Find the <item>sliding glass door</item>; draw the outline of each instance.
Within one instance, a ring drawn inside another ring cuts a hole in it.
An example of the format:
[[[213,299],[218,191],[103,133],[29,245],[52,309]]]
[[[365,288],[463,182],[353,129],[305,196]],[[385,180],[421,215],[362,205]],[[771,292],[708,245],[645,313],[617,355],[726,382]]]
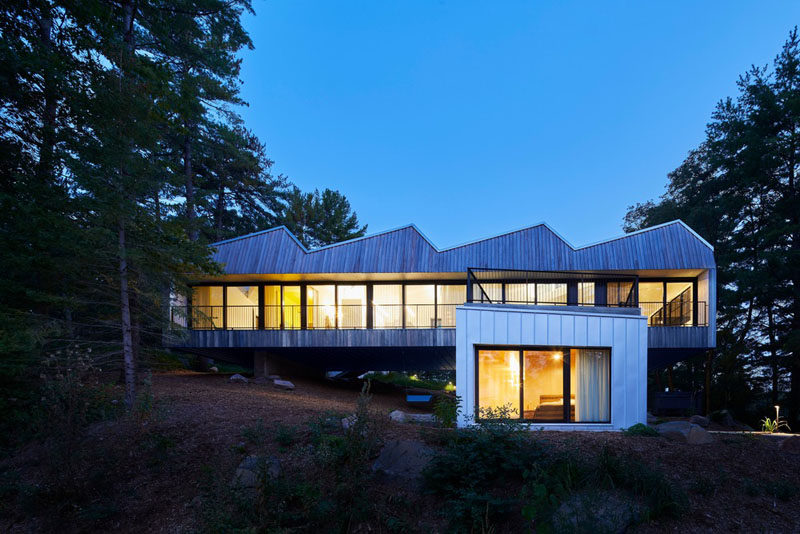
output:
[[[481,348],[476,351],[476,381],[479,417],[497,417],[499,412],[511,417],[537,423],[610,423],[610,348],[570,348],[566,347],[508,348]]]

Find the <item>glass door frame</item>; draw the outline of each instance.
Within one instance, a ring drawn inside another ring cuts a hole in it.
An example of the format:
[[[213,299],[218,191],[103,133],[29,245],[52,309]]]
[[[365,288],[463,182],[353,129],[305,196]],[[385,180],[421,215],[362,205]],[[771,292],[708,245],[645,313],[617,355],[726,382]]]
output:
[[[518,418],[514,419],[524,423],[537,424],[610,424],[613,392],[612,387],[612,357],[613,351],[611,346],[577,346],[554,345],[550,346],[544,345],[494,345],[474,344],[474,395],[475,403],[474,420],[480,420],[479,389],[479,351],[514,351],[518,352],[520,384],[519,400],[520,412]],[[563,399],[571,399],[571,390],[572,386],[570,373],[571,349],[582,350],[607,350],[609,355],[609,367],[608,378],[609,394],[608,405],[609,421],[571,421],[571,404],[563,401],[563,420],[554,422],[542,422],[524,418],[524,351],[561,351],[563,356],[562,372],[563,378]]]

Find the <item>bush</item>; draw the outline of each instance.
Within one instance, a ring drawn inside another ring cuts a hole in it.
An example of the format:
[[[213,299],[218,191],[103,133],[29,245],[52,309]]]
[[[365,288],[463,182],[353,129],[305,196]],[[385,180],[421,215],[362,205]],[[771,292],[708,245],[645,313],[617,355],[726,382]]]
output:
[[[331,413],[326,414],[311,423],[311,461],[309,466],[310,474],[305,472],[303,477],[295,477],[285,473],[273,478],[266,472],[262,472],[260,503],[258,507],[260,530],[270,531],[286,529],[338,531],[350,530],[349,526],[367,517],[373,506],[367,491],[372,474],[370,462],[382,444],[386,416],[376,413],[370,406],[369,382],[366,382],[357,403],[353,423],[348,429],[342,430],[340,415]]]
[[[494,419],[481,419],[475,429],[462,429],[455,432],[444,449],[436,453],[423,472],[424,485],[428,490],[446,500],[445,510],[450,514],[449,519],[456,529],[486,528],[488,523],[518,507],[521,502],[519,495],[511,488],[522,486],[524,473],[545,457],[544,447],[531,439],[526,427],[512,420]]]
[[[622,430],[623,434],[627,436],[637,436],[652,437],[656,437],[660,436],[659,432],[655,429],[647,425],[640,423],[638,423],[628,428]]]
[[[451,428],[456,426],[457,420],[461,410],[461,397],[454,395],[442,395],[437,398],[434,404],[434,416],[441,425],[446,428]]]
[[[394,372],[390,372],[385,374],[381,373],[369,373],[364,379],[405,387],[413,387],[434,390],[445,390],[448,386],[448,381],[443,380],[419,378],[416,374],[409,375],[404,373]]]

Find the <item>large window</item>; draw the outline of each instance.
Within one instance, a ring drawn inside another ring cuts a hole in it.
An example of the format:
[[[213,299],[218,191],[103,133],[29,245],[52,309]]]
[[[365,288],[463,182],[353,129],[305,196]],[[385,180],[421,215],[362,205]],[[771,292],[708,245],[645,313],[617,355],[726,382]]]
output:
[[[375,284],[373,287],[373,327],[378,329],[391,328],[403,328],[402,292],[404,287],[400,284]]]
[[[610,423],[610,350],[601,348],[595,349],[582,349],[559,347],[543,347],[534,349],[478,349],[476,359],[479,416],[487,417],[487,410],[495,414],[498,408],[503,407],[513,412],[512,416],[533,422],[552,423],[576,422],[587,423]]]
[[[480,350],[478,354],[477,368],[478,372],[478,396],[479,416],[488,416],[487,411],[496,413],[500,410],[515,418],[520,417],[520,368],[519,351],[513,350]]]
[[[405,286],[405,324],[406,328],[433,328],[436,326],[435,321],[435,286],[432,284],[411,284]]]
[[[191,318],[192,328],[197,329],[222,329],[224,324],[223,317],[223,286],[199,286],[193,288],[192,299],[192,311]]]
[[[690,282],[666,282],[666,326],[684,326],[691,325],[693,321],[693,284]]]
[[[259,303],[258,286],[230,286],[226,288],[227,300],[226,315],[227,313],[227,328],[232,329],[254,329],[258,328],[258,319],[260,310]]]
[[[301,329],[302,310],[301,299],[301,286],[284,286],[282,289],[283,315],[283,329]]]
[[[456,326],[456,310],[457,306],[464,304],[466,300],[466,288],[463,283],[458,285],[437,285],[436,290],[437,309],[436,311],[438,327],[452,328]]]
[[[311,285],[307,287],[307,328],[312,329],[331,329],[336,328],[336,301],[335,297],[336,289],[335,285]]]
[[[340,285],[337,289],[338,323],[338,327],[344,329],[361,329],[366,328],[367,305],[366,294],[366,285]]]
[[[538,350],[536,351],[523,351],[524,373],[524,388],[523,397],[524,407],[523,418],[539,422],[562,422],[564,418],[563,376],[564,354],[563,350]]]
[[[643,281],[639,283],[639,305],[643,315],[648,317],[648,326],[694,326],[694,281],[661,281]]]
[[[567,283],[536,283],[536,303],[542,305],[567,305]]]
[[[634,293],[634,286],[633,282],[626,281],[624,282],[607,282],[607,306],[622,307],[630,306],[635,302]]]
[[[664,287],[664,283],[660,281],[658,282],[639,282],[639,305],[643,315],[648,317],[648,326],[663,326],[665,316]]]
[[[281,287],[277,285],[269,285],[264,287],[264,329],[277,329],[281,328]]]

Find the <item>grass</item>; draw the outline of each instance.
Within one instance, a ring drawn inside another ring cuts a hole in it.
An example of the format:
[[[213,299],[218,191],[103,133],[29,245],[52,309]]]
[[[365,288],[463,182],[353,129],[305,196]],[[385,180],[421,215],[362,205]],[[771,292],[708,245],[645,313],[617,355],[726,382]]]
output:
[[[445,380],[427,379],[421,378],[414,374],[409,375],[404,373],[396,372],[385,373],[387,374],[377,373],[369,373],[365,378],[376,382],[380,382],[405,387],[414,387],[418,388],[442,391],[446,391],[454,390],[452,384]]]

